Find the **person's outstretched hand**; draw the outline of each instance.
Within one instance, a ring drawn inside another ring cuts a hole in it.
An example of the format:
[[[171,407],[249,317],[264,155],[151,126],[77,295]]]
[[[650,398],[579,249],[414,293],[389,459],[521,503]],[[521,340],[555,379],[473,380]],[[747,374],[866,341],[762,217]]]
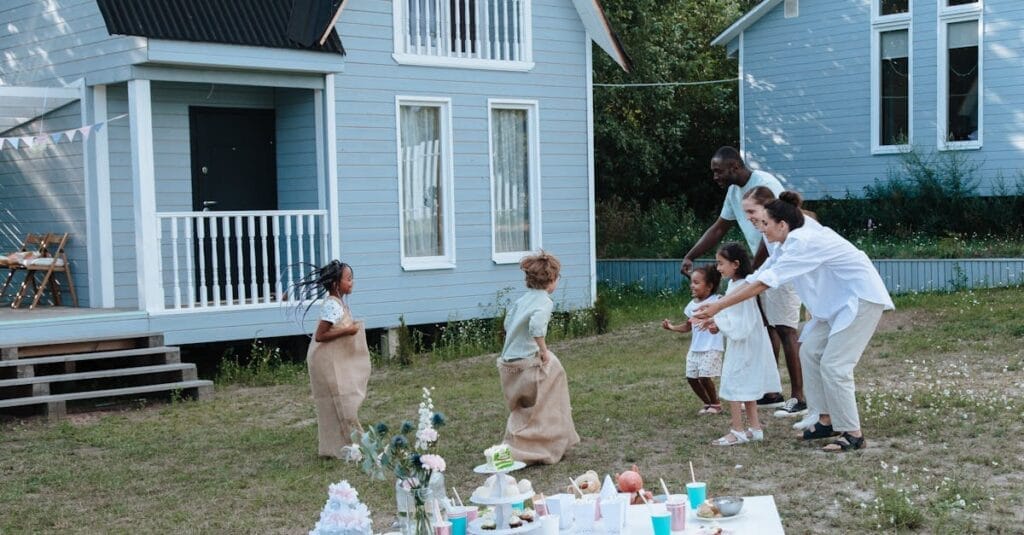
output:
[[[663,319],[663,321],[661,325],[663,329],[670,330],[671,330],[671,322],[667,319]]]
[[[688,258],[684,258],[680,265],[680,273],[689,278],[693,268],[693,263],[692,259]]]

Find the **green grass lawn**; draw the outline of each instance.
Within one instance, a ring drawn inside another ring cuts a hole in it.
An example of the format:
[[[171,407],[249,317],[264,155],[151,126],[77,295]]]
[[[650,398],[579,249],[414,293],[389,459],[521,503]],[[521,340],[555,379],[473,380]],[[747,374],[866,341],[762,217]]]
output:
[[[788,533],[914,532],[937,533],[1019,533],[1024,522],[1024,371],[1024,288],[943,295],[918,295],[899,298],[897,312],[887,314],[858,370],[858,386],[868,449],[842,455],[826,454],[794,438],[790,420],[774,419],[765,411],[766,442],[723,449],[706,445],[727,430],[727,416],[697,417],[698,402],[683,380],[683,360],[688,338],[658,328],[662,316],[678,319],[685,297],[611,296],[612,333],[557,343],[552,346],[567,368],[577,428],[583,442],[559,465],[529,468],[515,475],[531,479],[536,490],[552,494],[564,488],[568,478],[593,468],[603,476],[638,463],[650,489],[662,478],[676,490],[690,477],[686,462],[692,461],[699,478],[709,481],[709,494],[774,495]],[[0,533],[50,532],[73,533],[126,532],[305,533],[315,524],[329,483],[348,478],[374,512],[376,530],[385,530],[394,518],[393,482],[370,481],[352,465],[317,459],[313,408],[306,379],[302,377],[272,388],[218,385],[214,401],[154,404],[141,410],[73,415],[71,420],[54,426],[38,419],[0,425]],[[448,462],[447,480],[465,499],[483,479],[472,472],[485,448],[501,440],[505,415],[493,354],[443,362],[420,362],[407,369],[385,368],[375,371],[361,415],[365,422],[415,420],[421,386],[433,386],[435,407],[447,415],[449,424],[441,429],[440,451]]]

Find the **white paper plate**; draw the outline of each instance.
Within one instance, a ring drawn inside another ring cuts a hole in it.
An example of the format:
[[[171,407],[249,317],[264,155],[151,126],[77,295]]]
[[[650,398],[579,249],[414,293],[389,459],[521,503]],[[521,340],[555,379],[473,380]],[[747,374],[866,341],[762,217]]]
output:
[[[485,530],[480,527],[483,524],[484,518],[478,518],[469,523],[469,533],[488,535],[510,535],[530,532],[541,529],[541,522],[537,520],[530,523],[524,523],[522,527],[511,529],[507,528],[503,529]]]
[[[728,522],[733,520],[744,516],[745,511],[741,509],[741,511],[735,515],[730,516],[726,517],[726,516],[711,518],[706,518],[698,516],[694,510],[693,518],[698,521],[705,522]]]
[[[486,464],[482,464],[477,466],[473,469],[475,473],[483,474],[506,473],[525,468],[526,464],[519,461],[514,461],[513,465],[510,468],[502,470],[497,470]]]

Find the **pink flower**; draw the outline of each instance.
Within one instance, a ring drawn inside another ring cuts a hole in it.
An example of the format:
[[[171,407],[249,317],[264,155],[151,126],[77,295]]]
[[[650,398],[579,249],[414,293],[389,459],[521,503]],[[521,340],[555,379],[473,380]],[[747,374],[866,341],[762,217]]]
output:
[[[420,460],[421,464],[426,468],[432,471],[440,472],[444,472],[446,468],[446,464],[444,460],[441,456],[434,454],[421,455]]]
[[[436,430],[432,428],[427,428],[419,431],[416,436],[421,441],[430,443],[431,442],[435,442],[438,438],[438,434]]]

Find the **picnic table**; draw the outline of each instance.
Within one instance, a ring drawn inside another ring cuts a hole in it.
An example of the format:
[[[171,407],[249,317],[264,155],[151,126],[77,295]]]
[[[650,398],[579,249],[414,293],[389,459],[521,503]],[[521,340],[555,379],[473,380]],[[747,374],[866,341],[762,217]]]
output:
[[[745,497],[742,512],[734,518],[714,520],[699,519],[694,510],[689,510],[687,518],[685,531],[673,531],[672,534],[698,535],[709,533],[711,528],[716,525],[724,529],[726,534],[735,535],[753,534],[762,535],[784,535],[784,531],[774,499],[771,495],[761,496]],[[648,509],[643,505],[631,505],[627,511],[626,526],[622,533],[630,535],[654,535]]]

